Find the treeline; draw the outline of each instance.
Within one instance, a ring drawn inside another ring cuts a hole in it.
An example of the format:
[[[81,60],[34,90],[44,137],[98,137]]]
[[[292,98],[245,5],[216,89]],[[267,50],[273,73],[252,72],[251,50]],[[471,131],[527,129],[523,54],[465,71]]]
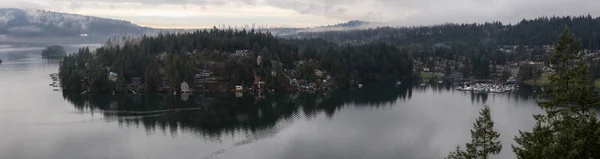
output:
[[[155,91],[164,88],[178,89],[182,82],[192,83],[200,73],[211,73],[211,80],[222,83],[226,83],[230,87],[236,85],[251,86],[258,81],[265,82],[269,88],[281,90],[290,88],[290,79],[303,79],[309,82],[325,80],[328,76],[332,77],[337,86],[348,86],[354,82],[404,78],[412,75],[412,59],[408,53],[390,45],[382,44],[368,44],[359,46],[339,45],[332,43],[324,43],[317,39],[293,40],[288,40],[277,38],[268,33],[242,30],[219,30],[214,28],[209,30],[202,30],[186,33],[166,33],[155,36],[145,36],[134,38],[112,39],[106,42],[104,46],[94,50],[83,48],[63,60],[59,69],[63,89],[69,91],[104,91],[127,90],[129,84],[135,83],[133,79],[141,79],[141,89],[148,91]],[[108,79],[109,71],[115,74],[116,78]],[[316,77],[316,70],[327,73]]]
[[[596,49],[600,49],[600,17],[588,16],[542,17],[530,20],[523,20],[515,25],[498,22],[463,24],[449,24],[429,26],[411,27],[402,27],[398,28],[390,27],[384,27],[364,30],[344,31],[314,32],[309,32],[299,33],[298,36],[303,37],[314,37],[323,38],[327,40],[342,43],[358,43],[383,42],[398,45],[429,45],[442,44],[461,49],[474,47],[483,48],[488,48],[503,45],[517,45],[532,46],[551,45],[560,34],[566,25],[578,37],[582,39],[583,48]]]
[[[600,49],[600,17],[588,16],[564,17],[542,17],[530,20],[523,20],[516,24],[505,24],[498,22],[463,24],[447,24],[430,26],[408,27],[384,27],[361,30],[343,31],[309,32],[300,33],[289,37],[298,38],[321,38],[331,42],[342,44],[359,45],[369,43],[384,43],[404,48],[427,67],[433,67],[433,62],[440,62],[440,59],[451,60],[463,64],[460,68],[454,65],[450,66],[453,72],[460,72],[464,75],[480,78],[487,78],[489,68],[479,67],[488,63],[492,65],[503,65],[508,62],[512,62],[528,60],[548,63],[549,48],[555,44],[555,40],[567,25],[574,35],[582,40],[582,48],[593,50]],[[432,57],[437,57],[437,59],[428,59]]]

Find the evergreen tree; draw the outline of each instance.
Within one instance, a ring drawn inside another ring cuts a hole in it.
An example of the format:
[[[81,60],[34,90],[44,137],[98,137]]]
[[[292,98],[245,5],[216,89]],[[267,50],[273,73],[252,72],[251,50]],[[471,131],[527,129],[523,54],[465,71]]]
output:
[[[502,146],[499,140],[500,133],[496,132],[494,129],[494,123],[491,118],[489,106],[485,106],[480,112],[480,116],[478,117],[473,125],[474,127],[471,131],[471,142],[465,144],[466,150],[461,150],[459,145],[456,147],[455,151],[449,153],[447,157],[449,159],[488,159],[490,155],[496,155],[502,150]]]
[[[596,113],[590,109],[598,105],[600,101],[595,93],[589,73],[588,66],[581,54],[581,42],[577,40],[565,29],[558,39],[558,42],[550,58],[550,63],[554,72],[549,76],[550,83],[544,86],[544,91],[539,100],[538,105],[545,110],[545,114],[534,115],[536,122],[535,127],[529,132],[520,132],[519,136],[515,137],[517,144],[512,146],[518,158],[600,158],[600,125],[596,118]]]

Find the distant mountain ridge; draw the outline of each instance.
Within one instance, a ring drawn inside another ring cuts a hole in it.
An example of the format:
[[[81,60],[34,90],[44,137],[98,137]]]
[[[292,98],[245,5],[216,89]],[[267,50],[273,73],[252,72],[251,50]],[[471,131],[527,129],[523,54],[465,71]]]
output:
[[[338,27],[355,28],[361,27],[372,24],[372,22],[363,21],[357,20],[353,20],[343,23],[341,23],[333,25],[327,26],[325,27]]]
[[[286,28],[275,28],[263,29],[272,32],[273,34],[280,35],[291,35],[304,32],[315,32],[334,31],[351,30],[364,29],[376,26],[377,23],[370,22],[357,20],[352,20],[347,22],[331,25],[314,27],[302,28],[296,28],[292,27]]]
[[[146,32],[152,29],[133,24],[128,21],[119,20],[72,14],[38,10],[21,9],[11,8],[0,8],[0,35],[24,37],[57,36],[115,36],[138,35]]]

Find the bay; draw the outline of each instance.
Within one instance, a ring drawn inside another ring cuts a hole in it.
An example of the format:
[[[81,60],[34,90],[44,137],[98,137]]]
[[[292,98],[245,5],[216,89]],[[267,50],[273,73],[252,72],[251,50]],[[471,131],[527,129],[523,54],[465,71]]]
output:
[[[529,130],[534,124],[532,114],[542,112],[536,105],[534,89],[526,86],[511,94],[475,94],[455,90],[451,84],[428,83],[422,87],[420,82],[405,81],[400,87],[390,82],[374,84],[366,84],[364,88],[341,90],[325,94],[293,94],[281,93],[261,96],[248,94],[238,98],[232,93],[195,94],[187,96],[167,94],[118,95],[105,94],[83,95],[53,91],[48,74],[57,72],[59,61],[41,59],[40,52],[44,46],[34,46],[0,45],[0,52],[0,99],[0,158],[22,159],[37,158],[254,158],[261,159],[302,158],[442,158],[455,146],[468,141],[470,137],[469,130],[483,105],[490,105],[496,128],[501,134],[503,151],[493,158],[515,158],[510,147],[518,130]],[[83,46],[98,47],[98,44],[65,45],[69,53]]]

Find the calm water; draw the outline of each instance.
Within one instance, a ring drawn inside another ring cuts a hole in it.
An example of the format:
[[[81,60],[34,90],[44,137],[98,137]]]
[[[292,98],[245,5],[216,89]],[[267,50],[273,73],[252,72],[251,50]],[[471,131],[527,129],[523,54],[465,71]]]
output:
[[[524,88],[519,92],[510,94],[478,95],[453,90],[449,85],[429,84],[423,87],[407,82],[398,87],[392,83],[372,84],[356,90],[345,90],[327,94],[310,95],[304,94],[281,94],[262,97],[247,95],[237,99],[233,93],[219,94],[197,94],[190,96],[177,96],[162,94],[132,95],[83,95],[54,92],[48,74],[57,71],[58,62],[42,60],[39,55],[40,47],[5,46],[0,46],[0,58],[5,62],[0,65],[0,134],[0,158],[15,159],[49,158],[66,159],[75,158],[245,158],[268,159],[291,158],[325,158],[330,159],[359,158],[443,158],[456,145],[468,141],[470,137],[469,130],[483,105],[489,105],[498,131],[502,134],[503,151],[497,158],[514,158],[510,146],[519,129],[530,129],[534,124],[532,114],[540,111],[535,103],[531,88]],[[82,45],[66,47],[73,50]]]

